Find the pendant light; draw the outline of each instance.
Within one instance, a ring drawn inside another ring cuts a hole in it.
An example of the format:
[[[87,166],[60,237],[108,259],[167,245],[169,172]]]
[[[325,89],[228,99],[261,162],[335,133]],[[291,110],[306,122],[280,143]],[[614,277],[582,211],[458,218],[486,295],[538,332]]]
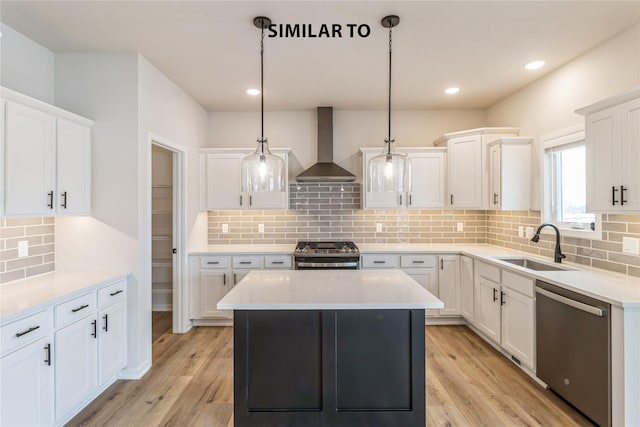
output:
[[[388,135],[385,140],[385,144],[383,152],[369,160],[367,167],[368,171],[367,192],[409,192],[411,189],[411,163],[409,158],[405,155],[396,153],[393,145],[394,141],[391,137],[391,87],[392,43],[392,28],[399,24],[400,18],[395,15],[390,15],[383,18],[381,21],[382,26],[389,29],[389,73],[388,96]]]
[[[257,142],[258,144],[255,152],[243,158],[241,162],[242,186],[242,192],[262,192],[266,191],[279,192],[285,191],[284,176],[285,167],[283,159],[271,153],[268,147],[268,140],[264,135],[264,91],[263,87],[264,77],[263,57],[264,51],[264,30],[271,25],[271,20],[266,17],[260,16],[253,19],[254,25],[261,30],[260,49],[261,81],[260,85],[261,101],[261,135]]]

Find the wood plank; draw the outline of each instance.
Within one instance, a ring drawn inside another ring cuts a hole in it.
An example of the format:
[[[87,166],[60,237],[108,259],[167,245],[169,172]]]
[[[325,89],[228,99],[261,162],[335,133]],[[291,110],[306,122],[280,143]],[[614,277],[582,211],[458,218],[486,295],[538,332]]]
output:
[[[153,342],[153,367],[140,381],[117,381],[66,425],[73,426],[182,426],[233,427],[233,340],[231,327],[195,327],[188,334],[179,335],[166,331]],[[591,426],[590,422],[551,392],[544,389],[498,352],[465,326],[429,326],[426,332],[427,378],[427,425],[449,426]]]

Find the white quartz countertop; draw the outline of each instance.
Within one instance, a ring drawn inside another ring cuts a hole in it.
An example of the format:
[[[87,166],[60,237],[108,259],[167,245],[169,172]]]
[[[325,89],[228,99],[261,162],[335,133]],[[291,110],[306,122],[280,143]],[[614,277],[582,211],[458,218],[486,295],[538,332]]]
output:
[[[15,281],[0,285],[0,323],[6,323],[22,312],[52,303],[59,298],[71,297],[98,286],[127,277],[129,273],[115,272],[54,272]]]
[[[296,244],[235,244],[233,245],[211,245],[200,247],[196,247],[189,251],[190,255],[228,254],[293,254]]]
[[[325,310],[348,309],[434,309],[443,308],[444,304],[401,270],[280,270],[274,271],[256,270],[251,272],[237,285],[218,302],[218,309],[247,310]]]
[[[540,280],[599,299],[611,304],[628,308],[635,308],[640,309],[640,278],[604,270],[566,262],[561,265],[571,268],[567,271],[533,271],[499,260],[502,257],[525,257],[548,263],[553,263],[551,259],[503,247],[483,244],[377,244],[358,243],[361,254],[392,253],[396,254],[411,253],[457,254],[468,256],[529,277]],[[296,244],[286,244],[276,245],[260,244],[262,245],[213,245],[203,248],[202,252],[191,252],[192,255],[221,254],[252,254],[265,253],[293,254]]]

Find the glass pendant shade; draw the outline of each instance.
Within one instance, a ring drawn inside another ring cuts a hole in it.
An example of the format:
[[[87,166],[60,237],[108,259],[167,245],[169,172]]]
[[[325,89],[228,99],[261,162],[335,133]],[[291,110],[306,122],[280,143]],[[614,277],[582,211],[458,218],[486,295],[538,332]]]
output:
[[[368,178],[367,187],[368,192],[411,192],[411,162],[408,156],[394,152],[392,141],[387,140],[385,143],[385,148],[383,152],[369,160],[367,167]]]
[[[241,163],[242,183],[242,192],[262,192],[266,191],[275,192],[285,192],[284,175],[285,168],[283,159],[271,153],[268,147],[268,143],[266,138],[258,140],[258,145],[257,149],[254,153],[243,158]]]

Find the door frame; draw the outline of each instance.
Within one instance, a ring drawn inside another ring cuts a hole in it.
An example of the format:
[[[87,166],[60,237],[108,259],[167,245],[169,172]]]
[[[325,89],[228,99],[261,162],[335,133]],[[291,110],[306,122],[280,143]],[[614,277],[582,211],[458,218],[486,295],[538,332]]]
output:
[[[188,309],[188,296],[185,284],[188,283],[187,253],[186,206],[187,172],[186,168],[187,156],[187,148],[155,134],[148,133],[148,148],[150,153],[153,145],[157,146],[172,152],[173,174],[173,216],[172,220],[173,234],[173,246],[177,251],[173,258],[172,326],[174,333],[186,333],[191,327]],[[148,186],[149,190],[148,205],[148,236],[151,236],[151,205],[152,201],[151,192],[152,157],[150,154],[149,161]],[[148,257],[149,279],[151,279],[151,251],[149,250]],[[152,290],[150,286],[151,295]]]

